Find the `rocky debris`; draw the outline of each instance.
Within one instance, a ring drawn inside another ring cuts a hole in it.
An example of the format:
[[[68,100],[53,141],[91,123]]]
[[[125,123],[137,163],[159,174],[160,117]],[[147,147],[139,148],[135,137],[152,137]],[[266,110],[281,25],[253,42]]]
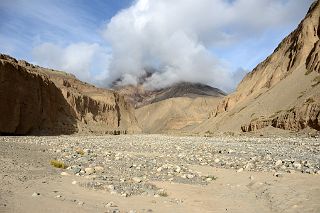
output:
[[[303,104],[302,106],[299,106],[286,111],[282,111],[277,114],[272,116],[268,118],[257,118],[252,120],[249,124],[240,126],[243,132],[250,132],[254,131],[270,126],[277,128],[288,130],[297,131],[301,130],[307,127],[320,131],[320,97],[309,97]]]
[[[168,195],[151,183],[155,181],[165,181],[177,183],[204,185],[214,183],[215,176],[204,175],[194,170],[192,166],[206,166],[210,167],[232,169],[236,172],[257,171],[272,172],[276,177],[280,177],[287,173],[298,172],[307,174],[320,174],[320,141],[316,138],[288,137],[272,137],[268,138],[258,137],[217,137],[213,138],[203,137],[177,137],[154,135],[124,135],[122,136],[73,136],[45,137],[0,137],[0,141],[32,144],[46,148],[46,152],[65,164],[70,166],[63,171],[69,174],[77,176],[77,180],[71,183],[87,188],[106,191],[110,193],[125,197],[136,195],[142,195],[159,197]],[[86,154],[78,153],[76,147],[82,148]],[[61,169],[56,169],[56,173],[61,173]],[[74,168],[78,168],[76,173],[72,172]]]
[[[125,102],[123,97],[116,92],[104,89],[100,89],[86,83],[80,81],[73,76],[60,71],[47,69],[32,65],[24,61],[19,61],[6,55],[0,54],[0,102],[1,100],[0,111],[1,116],[0,123],[0,134],[7,135],[44,135],[71,134],[80,132],[87,133],[114,134],[124,134],[132,132],[139,131],[136,120],[133,113],[133,109]]]

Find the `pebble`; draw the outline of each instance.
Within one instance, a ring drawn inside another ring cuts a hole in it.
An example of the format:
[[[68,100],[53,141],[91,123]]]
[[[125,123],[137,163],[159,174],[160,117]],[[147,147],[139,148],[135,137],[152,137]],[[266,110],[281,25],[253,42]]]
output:
[[[72,170],[73,174],[77,174],[80,173],[81,169],[80,167],[72,167],[71,172]]]
[[[277,172],[273,174],[273,176],[278,177],[283,177],[283,174],[281,173]]]
[[[293,167],[299,170],[301,170],[302,166],[300,163],[295,163],[297,162],[293,163]]]
[[[243,170],[245,169],[241,168],[237,170],[237,173],[243,172]]]
[[[96,166],[95,168],[94,166],[94,171],[99,172],[103,172],[104,170],[104,168],[100,166]]]
[[[32,195],[32,197],[35,197],[40,196],[40,193],[34,192]]]
[[[194,177],[194,175],[190,174],[188,174],[185,176],[189,179],[195,178]]]
[[[95,172],[94,168],[88,167],[89,168],[85,168],[85,170],[84,170],[86,174],[90,175],[94,173]]]
[[[117,207],[117,205],[112,202],[110,202],[106,204],[106,207]]]
[[[138,177],[133,177],[132,180],[137,183],[141,183],[142,181],[142,179]]]
[[[66,172],[61,172],[61,175],[64,176],[68,176],[70,175]]]
[[[72,184],[75,185],[77,184],[77,181],[72,181]]]
[[[275,166],[279,166],[282,165],[282,160],[278,160],[275,162]]]

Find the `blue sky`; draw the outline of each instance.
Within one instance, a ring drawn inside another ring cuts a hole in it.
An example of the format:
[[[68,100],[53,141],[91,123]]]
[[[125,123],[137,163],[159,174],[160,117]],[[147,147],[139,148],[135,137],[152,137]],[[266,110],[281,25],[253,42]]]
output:
[[[96,42],[103,43],[99,31],[102,26],[109,21],[111,17],[115,15],[120,10],[129,6],[133,0],[109,0],[105,1],[101,0],[37,0],[1,0],[0,5],[0,31],[1,51],[22,59],[32,60],[31,52],[33,47],[43,42],[50,42],[57,43],[64,45],[75,42]]]
[[[67,71],[73,73],[82,80],[91,82],[100,86],[108,86],[114,80],[120,78],[123,84],[135,83],[146,67],[156,66],[159,71],[146,84],[152,87],[162,87],[178,81],[195,81],[209,84],[229,91],[233,89],[245,72],[251,70],[271,53],[282,39],[294,29],[305,15],[312,0],[301,1],[297,0],[203,0],[196,1],[190,0],[135,0],[9,0],[0,0],[0,52],[43,66]]]

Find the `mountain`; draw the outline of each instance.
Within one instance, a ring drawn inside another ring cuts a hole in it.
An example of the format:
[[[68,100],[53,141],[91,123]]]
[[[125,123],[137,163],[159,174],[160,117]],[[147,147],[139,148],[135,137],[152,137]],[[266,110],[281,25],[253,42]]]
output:
[[[183,82],[177,83],[165,88],[154,90],[146,89],[143,85],[145,79],[143,76],[137,86],[128,85],[130,86],[113,87],[115,90],[125,97],[126,101],[132,104],[135,108],[135,114],[138,121],[139,125],[144,133],[178,133],[187,132],[208,118],[209,111],[218,104],[221,99],[225,96],[224,92],[216,88],[206,85],[198,83]],[[152,73],[149,73],[145,76],[151,77]]]
[[[306,16],[294,31],[284,39],[269,57],[261,63],[251,72],[247,74],[238,86],[236,91],[224,98],[212,112],[210,118],[194,129],[195,132],[221,132],[232,131],[237,132],[241,131],[246,132],[256,131],[267,127],[271,127],[293,131],[298,131],[306,129],[320,130],[320,63],[319,59],[320,55],[320,28],[319,24],[320,18],[320,5],[319,1],[315,1],[311,6]]]
[[[195,97],[175,97],[167,99],[150,104],[144,106],[136,109],[136,116],[139,123],[141,127],[145,133],[182,133],[187,132],[208,118],[208,112],[214,107],[218,104],[222,97],[206,96],[199,96]]]
[[[7,135],[42,135],[71,134],[76,133],[115,134],[135,132],[139,131],[133,109],[125,101],[123,97],[116,92],[110,90],[100,89],[86,83],[80,81],[72,75],[59,71],[39,67],[24,61],[19,61],[9,56],[0,54],[0,99],[1,103],[0,108],[0,134]]]
[[[144,88],[143,83],[136,86],[129,86],[115,87],[115,90],[126,97],[126,100],[131,103],[137,108],[139,108],[149,104],[151,104],[172,98],[183,97],[193,98],[202,97],[214,97],[216,98],[225,96],[225,93],[219,89],[206,85],[198,83],[182,82],[171,85],[168,87],[156,90],[149,90]]]

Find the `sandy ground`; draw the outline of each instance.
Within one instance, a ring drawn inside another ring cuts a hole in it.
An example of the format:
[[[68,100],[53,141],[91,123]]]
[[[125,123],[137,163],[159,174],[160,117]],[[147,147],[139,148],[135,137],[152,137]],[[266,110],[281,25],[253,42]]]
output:
[[[262,172],[244,171],[239,173],[232,169],[215,168],[210,166],[193,165],[192,169],[200,174],[209,174],[218,178],[207,185],[186,184],[161,181],[153,182],[157,186],[166,190],[168,197],[159,197],[138,195],[127,197],[123,197],[117,194],[111,194],[106,191],[87,188],[72,184],[73,180],[80,181],[81,177],[60,175],[61,170],[51,167],[49,163],[53,157],[46,146],[34,145],[27,143],[9,141],[11,142],[0,141],[0,212],[103,212],[262,212],[320,212],[320,175],[296,173],[291,174],[286,173],[281,177],[274,176],[274,172]],[[114,203],[114,207],[105,206],[110,202]],[[36,196],[31,196],[35,193],[40,193]]]

